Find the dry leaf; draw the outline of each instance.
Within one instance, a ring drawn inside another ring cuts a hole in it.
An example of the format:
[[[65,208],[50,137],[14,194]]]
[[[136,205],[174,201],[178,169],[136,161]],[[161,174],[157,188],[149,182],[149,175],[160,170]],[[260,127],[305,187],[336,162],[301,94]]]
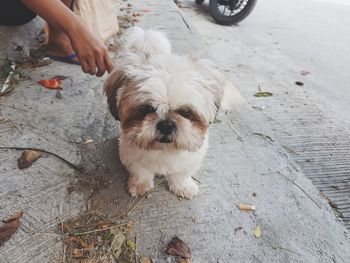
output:
[[[9,223],[15,220],[20,218],[21,216],[22,218],[23,212],[21,211],[16,212],[14,215],[13,215],[7,218],[2,220],[4,223]]]
[[[191,257],[191,251],[188,245],[181,240],[176,236],[172,238],[167,247],[166,252],[167,254],[175,256],[179,256],[183,258],[184,259],[190,259]]]
[[[76,248],[73,250],[73,257],[76,258],[85,258],[84,254],[82,253],[80,249]]]
[[[131,220],[129,220],[126,226],[126,230],[129,232],[132,232],[134,228],[134,222]]]
[[[109,222],[103,221],[99,221],[101,222],[98,222],[99,227],[102,229],[107,228],[111,226],[111,223]]]
[[[42,157],[42,153],[39,151],[29,150],[25,150],[22,154],[20,158],[18,160],[18,168],[21,169],[27,168],[31,166],[35,161],[41,157]]]
[[[273,93],[269,92],[264,92],[266,91],[262,92],[258,92],[253,95],[256,97],[268,97],[273,95]]]
[[[240,204],[239,207],[240,210],[249,211],[255,211],[256,207],[252,205],[242,204]]]
[[[37,82],[46,88],[51,89],[62,89],[60,85],[61,85],[61,80],[57,78],[52,78],[54,79],[48,79],[40,80]]]
[[[113,240],[111,244],[111,252],[113,257],[115,261],[117,261],[122,251],[122,249],[121,248],[125,240],[125,236],[120,230],[114,229],[110,229],[110,231],[113,235],[115,233],[114,239]]]
[[[144,257],[146,256],[142,256],[140,259],[140,263],[152,263],[152,261],[151,257],[148,256]]]
[[[0,246],[5,242],[10,239],[12,235],[16,232],[20,225],[19,217],[16,218],[4,224],[0,229]]]
[[[3,123],[7,122],[9,120],[4,117],[0,116],[0,124]]]
[[[90,244],[81,239],[77,237],[73,236],[66,240],[66,242],[73,243],[77,244],[78,245],[82,248],[86,249],[91,250],[95,247],[94,246],[93,244]]]
[[[254,230],[254,235],[256,238],[260,238],[261,236],[261,231],[260,226],[257,226]]]

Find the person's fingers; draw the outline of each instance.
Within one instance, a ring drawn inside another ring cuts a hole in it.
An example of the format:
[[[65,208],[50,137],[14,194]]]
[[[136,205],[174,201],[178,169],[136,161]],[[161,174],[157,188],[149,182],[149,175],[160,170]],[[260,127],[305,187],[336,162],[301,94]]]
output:
[[[109,74],[113,69],[113,64],[107,52],[106,53],[104,57],[104,61],[106,66],[106,70],[108,71]]]
[[[88,73],[89,67],[86,61],[81,59],[79,59],[79,61],[81,65],[82,69],[84,73]]]
[[[101,76],[105,73],[106,69],[103,57],[102,56],[98,56],[97,59],[97,65],[98,71],[96,75],[99,77]]]
[[[97,71],[96,68],[96,64],[94,58],[90,58],[88,62],[88,66],[89,68],[88,70],[89,74],[94,75],[95,75]]]

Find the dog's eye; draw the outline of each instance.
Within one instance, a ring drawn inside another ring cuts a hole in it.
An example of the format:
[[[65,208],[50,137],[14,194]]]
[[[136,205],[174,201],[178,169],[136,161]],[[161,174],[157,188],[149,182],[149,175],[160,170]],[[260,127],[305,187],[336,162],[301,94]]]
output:
[[[139,108],[139,111],[144,114],[147,114],[155,112],[156,110],[153,106],[149,105],[143,105],[143,106]]]
[[[177,110],[177,113],[183,117],[189,119],[192,115],[192,111],[188,109],[181,109]]]

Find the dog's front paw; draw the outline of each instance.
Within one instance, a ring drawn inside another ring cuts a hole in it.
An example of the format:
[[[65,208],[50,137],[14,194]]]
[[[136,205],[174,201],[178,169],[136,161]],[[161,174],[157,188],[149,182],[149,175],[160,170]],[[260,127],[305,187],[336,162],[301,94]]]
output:
[[[170,191],[174,193],[175,195],[189,199],[191,199],[195,196],[197,195],[199,190],[197,185],[190,176],[190,178],[171,177],[168,179],[168,183]]]
[[[131,196],[136,198],[144,195],[154,187],[154,185],[153,180],[141,180],[138,178],[134,176],[129,176],[128,183],[128,190]]]

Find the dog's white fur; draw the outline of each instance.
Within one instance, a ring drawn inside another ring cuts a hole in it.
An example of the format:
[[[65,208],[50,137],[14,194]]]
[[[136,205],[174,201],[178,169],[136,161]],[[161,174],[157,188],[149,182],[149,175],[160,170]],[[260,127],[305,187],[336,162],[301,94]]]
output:
[[[171,53],[171,46],[168,40],[162,33],[151,30],[144,30],[136,26],[126,31],[121,39],[121,46],[116,60],[115,71],[110,76],[105,85],[105,89],[112,114],[121,121],[120,154],[121,160],[129,172],[128,189],[133,197],[142,195],[154,187],[153,180],[155,174],[161,174],[167,176],[170,191],[177,195],[191,199],[198,194],[198,187],[192,178],[199,169],[208,148],[208,126],[214,119],[230,84],[218,70],[208,60],[192,59]],[[176,127],[173,133],[165,135],[157,129],[157,124],[163,120],[170,120]],[[151,108],[150,113],[144,114],[146,104]],[[167,137],[168,143],[161,143],[162,137]],[[186,106],[185,115],[181,110]],[[190,115],[186,115],[187,109],[189,109]]]

